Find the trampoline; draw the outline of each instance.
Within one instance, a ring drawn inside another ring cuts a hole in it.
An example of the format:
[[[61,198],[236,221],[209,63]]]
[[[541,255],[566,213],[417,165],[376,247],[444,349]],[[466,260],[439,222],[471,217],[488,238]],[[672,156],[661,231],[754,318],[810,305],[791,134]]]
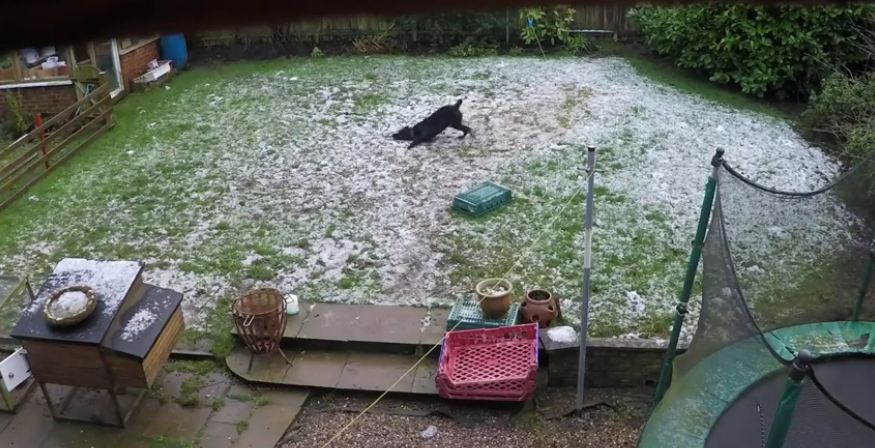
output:
[[[763,186],[739,173],[718,153],[712,161],[713,171],[707,186],[698,228],[653,411],[639,439],[638,448],[834,447],[875,447],[875,315],[875,305],[867,298],[873,289],[870,281],[875,257],[867,201],[874,187],[868,181],[875,171],[872,160],[864,161],[825,186],[808,192],[789,192]],[[687,310],[699,311],[694,334],[685,354],[674,356]],[[701,255],[702,265],[702,301],[689,303]]]

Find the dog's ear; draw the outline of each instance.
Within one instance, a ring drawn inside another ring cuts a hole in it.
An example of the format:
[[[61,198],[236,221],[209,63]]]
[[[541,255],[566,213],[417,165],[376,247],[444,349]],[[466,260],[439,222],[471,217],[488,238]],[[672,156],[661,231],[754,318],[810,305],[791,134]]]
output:
[[[462,100],[461,99],[457,100],[453,107],[457,109],[461,106],[462,103]]]

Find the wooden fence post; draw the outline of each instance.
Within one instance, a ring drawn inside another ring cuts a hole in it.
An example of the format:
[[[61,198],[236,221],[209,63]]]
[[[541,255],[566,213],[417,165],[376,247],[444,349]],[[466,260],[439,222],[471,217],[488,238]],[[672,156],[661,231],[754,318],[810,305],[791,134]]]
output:
[[[38,136],[40,141],[40,149],[43,156],[43,160],[45,169],[48,170],[50,167],[50,163],[47,149],[45,141],[45,129],[42,129],[43,124],[43,120],[40,113],[36,113],[34,119],[34,123],[35,127],[39,130]]]

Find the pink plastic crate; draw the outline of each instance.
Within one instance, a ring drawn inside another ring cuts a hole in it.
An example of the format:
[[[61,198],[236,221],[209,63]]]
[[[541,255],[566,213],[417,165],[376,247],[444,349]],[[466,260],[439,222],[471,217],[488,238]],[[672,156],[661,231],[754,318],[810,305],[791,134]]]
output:
[[[538,324],[526,324],[488,329],[477,329],[448,332],[443,340],[436,382],[440,397],[455,399],[507,401],[527,401],[534,393],[538,364]]]

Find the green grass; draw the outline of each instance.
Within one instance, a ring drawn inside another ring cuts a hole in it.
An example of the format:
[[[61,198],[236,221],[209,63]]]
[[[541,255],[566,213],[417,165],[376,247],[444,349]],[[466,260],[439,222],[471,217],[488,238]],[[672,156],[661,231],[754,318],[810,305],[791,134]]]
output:
[[[181,372],[190,373],[201,376],[216,372],[222,371],[222,368],[218,362],[210,360],[208,361],[195,361],[183,360],[181,361],[174,361],[169,363],[165,369],[167,372]]]
[[[249,424],[247,420],[241,420],[236,423],[236,430],[238,434],[238,435],[243,433],[244,432],[245,432],[247,428],[248,430]]]
[[[451,266],[450,280],[462,290],[487,277],[506,276],[514,283],[516,298],[521,298],[525,288],[546,287],[562,298],[578,298],[581,290],[583,217],[584,191],[556,193],[557,179],[578,180],[573,159],[580,151],[571,147],[566,157],[544,159],[503,173],[501,183],[512,188],[516,196],[510,204],[494,212],[475,218],[453,211],[452,218],[459,229],[450,238],[445,263]],[[663,236],[671,231],[669,219],[662,211],[631,204],[631,199],[598,185],[595,190],[599,222],[593,250],[596,268],[593,274],[593,293],[599,295],[600,318],[592,322],[591,333],[596,336],[614,336],[635,330],[650,336],[665,336],[669,330],[671,314],[650,310],[638,318],[625,317],[625,291],[651,291],[653,280],[671,279],[667,295],[672,296],[676,285],[681,279],[686,253],[671,246]],[[609,164],[612,160],[610,151],[605,151],[603,163]]]
[[[196,375],[184,379],[181,385],[180,394],[177,400],[180,405],[186,407],[193,407],[199,405],[199,393],[205,384],[202,377]]]

